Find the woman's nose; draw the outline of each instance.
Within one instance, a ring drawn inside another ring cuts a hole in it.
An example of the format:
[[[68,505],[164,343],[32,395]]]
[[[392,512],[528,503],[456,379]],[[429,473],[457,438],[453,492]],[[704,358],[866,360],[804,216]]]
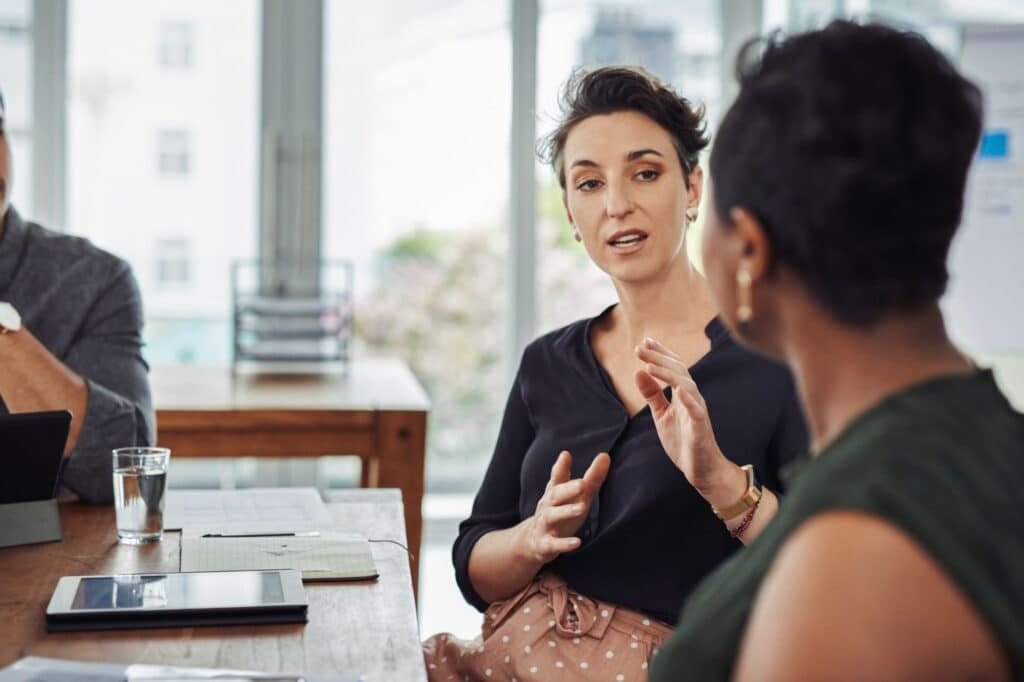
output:
[[[619,183],[608,183],[606,195],[606,212],[609,217],[615,219],[619,219],[626,216],[633,211],[634,207],[627,187]]]

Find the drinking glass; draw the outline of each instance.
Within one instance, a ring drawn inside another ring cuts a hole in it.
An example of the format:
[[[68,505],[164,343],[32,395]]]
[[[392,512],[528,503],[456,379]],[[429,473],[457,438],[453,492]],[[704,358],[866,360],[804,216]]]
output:
[[[128,447],[113,450],[113,474],[114,504],[119,541],[124,544],[137,545],[159,541],[162,537],[167,471],[171,452],[168,448],[148,447]]]

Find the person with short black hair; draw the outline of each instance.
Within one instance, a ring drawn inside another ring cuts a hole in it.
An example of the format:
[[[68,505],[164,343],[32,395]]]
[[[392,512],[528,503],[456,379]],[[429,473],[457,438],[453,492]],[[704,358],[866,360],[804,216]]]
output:
[[[745,346],[785,361],[793,371],[811,430],[813,455],[794,469],[785,503],[755,543],[708,577],[688,599],[677,630],[654,659],[651,680],[941,680],[1009,680],[1024,677],[1024,525],[1013,490],[1024,475],[1024,416],[1012,409],[989,370],[980,369],[949,340],[938,301],[948,282],[947,255],[962,214],[966,177],[982,128],[982,94],[923,38],[882,26],[838,21],[819,31],[749,44],[740,57],[740,93],[721,124],[710,162],[715,188],[702,248],[708,283],[730,332]]]
[[[0,413],[65,410],[73,413],[60,482],[87,502],[112,503],[112,448],[154,444],[155,422],[147,376],[148,368],[141,354],[143,317],[141,297],[130,267],[123,260],[99,249],[84,239],[54,232],[24,220],[10,202],[12,172],[4,106],[0,94]]]
[[[700,203],[703,179],[698,156],[707,143],[701,111],[641,69],[607,67],[574,75],[563,94],[563,121],[541,147],[558,177],[572,230],[594,263],[611,277],[620,301],[601,313],[540,337],[526,348],[507,404],[496,448],[469,518],[462,523],[453,550],[457,581],[466,599],[485,613],[482,637],[467,643],[445,634],[426,640],[424,648],[430,679],[519,680],[585,679],[638,681],[646,679],[648,664],[694,584],[756,534],[775,511],[780,469],[806,447],[806,430],[789,373],[780,365],[742,349],[729,338],[708,295],[703,278],[686,256],[685,240]],[[661,392],[668,365],[688,374],[687,385]],[[660,345],[645,341],[651,335],[663,338]]]

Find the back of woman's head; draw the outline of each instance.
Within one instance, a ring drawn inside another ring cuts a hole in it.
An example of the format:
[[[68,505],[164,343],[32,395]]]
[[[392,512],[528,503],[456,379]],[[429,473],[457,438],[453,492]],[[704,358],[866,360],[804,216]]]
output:
[[[835,21],[825,29],[781,40],[752,41],[741,53],[737,69],[741,92],[720,126],[711,159],[715,208],[727,223],[732,207],[745,207],[761,221],[777,259],[792,269],[827,311],[845,324],[870,325],[888,312],[910,312],[937,301],[947,284],[946,257],[961,216],[966,175],[981,132],[981,93],[922,37],[881,26]]]
[[[538,155],[553,167],[561,186],[565,190],[565,176],[562,159],[567,138],[575,125],[591,116],[626,111],[634,111],[644,114],[668,132],[675,148],[688,186],[690,173],[696,168],[700,152],[708,145],[703,107],[693,107],[690,102],[662,83],[655,77],[639,67],[610,66],[587,70],[576,70],[565,85],[560,98],[561,117],[556,128],[539,142]]]

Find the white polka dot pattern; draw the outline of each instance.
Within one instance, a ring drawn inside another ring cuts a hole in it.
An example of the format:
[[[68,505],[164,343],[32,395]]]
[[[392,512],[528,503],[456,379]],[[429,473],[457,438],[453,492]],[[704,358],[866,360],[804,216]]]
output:
[[[471,641],[464,641],[450,635],[437,635],[424,642],[424,653],[429,682],[464,680],[520,680],[524,682],[542,682],[563,680],[572,676],[571,669],[582,679],[604,682],[639,682],[646,679],[648,661],[670,631],[669,627],[642,614],[624,607],[601,603],[571,592],[556,600],[554,594],[537,589],[532,594],[522,593],[491,607],[484,615],[483,635]],[[557,586],[548,576],[546,587]]]

